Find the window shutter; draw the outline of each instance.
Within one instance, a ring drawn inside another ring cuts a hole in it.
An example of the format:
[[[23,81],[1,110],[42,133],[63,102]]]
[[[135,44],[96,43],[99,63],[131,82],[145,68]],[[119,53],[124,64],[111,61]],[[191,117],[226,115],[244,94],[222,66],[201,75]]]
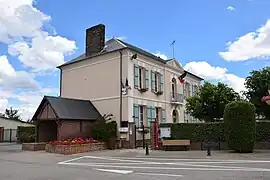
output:
[[[136,88],[137,89],[139,85],[139,69],[138,65],[134,64],[134,88]]]
[[[147,107],[147,121],[148,127],[150,127],[152,119],[151,116],[151,107]]]
[[[165,109],[162,109],[162,121],[163,123],[166,122],[166,113]]]
[[[151,115],[152,121],[155,121],[156,116],[155,107],[152,106],[151,109]]]
[[[185,90],[186,87],[184,82],[183,84],[183,94],[185,99],[186,97],[186,88]]]
[[[155,75],[154,71],[151,70],[151,90],[154,91],[155,91]]]
[[[149,87],[149,73],[147,69],[145,69],[145,88],[148,89]]]
[[[133,106],[133,112],[135,124],[138,128],[139,126],[139,105],[135,104]]]
[[[163,92],[164,84],[164,78],[162,74],[160,74],[160,91]]]

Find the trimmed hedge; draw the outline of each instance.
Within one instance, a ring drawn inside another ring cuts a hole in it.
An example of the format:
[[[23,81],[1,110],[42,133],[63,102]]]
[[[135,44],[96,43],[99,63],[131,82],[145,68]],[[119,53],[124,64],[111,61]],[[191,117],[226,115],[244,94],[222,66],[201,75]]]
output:
[[[181,123],[179,124],[160,124],[160,127],[171,127],[171,138],[169,139],[188,139],[194,142],[200,142],[204,141],[208,138],[212,141],[219,141],[223,142],[226,141],[226,138],[224,130],[224,124],[222,123]],[[257,142],[270,141],[270,122],[257,122],[256,125],[256,140]]]
[[[256,125],[256,140],[257,142],[270,141],[270,122],[257,122]]]
[[[225,108],[224,113],[224,124],[228,146],[231,150],[235,150],[237,152],[242,152],[244,153],[253,152],[254,147],[256,138],[256,131],[255,110],[255,106],[251,103],[243,101],[233,101],[235,102],[228,103]]]
[[[18,143],[28,143],[35,142],[36,135],[35,128],[36,127],[28,127],[18,126],[17,131],[17,139]]]
[[[161,124],[161,127],[171,127],[171,138],[174,139],[188,139],[194,142],[199,142],[211,140],[209,141],[225,141],[225,139],[223,123],[197,123],[199,124],[191,123],[181,123],[179,124]]]

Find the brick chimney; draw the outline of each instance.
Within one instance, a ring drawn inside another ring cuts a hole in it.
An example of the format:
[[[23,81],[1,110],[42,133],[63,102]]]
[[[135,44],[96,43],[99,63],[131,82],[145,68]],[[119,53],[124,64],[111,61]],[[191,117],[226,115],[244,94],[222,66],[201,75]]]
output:
[[[86,32],[86,48],[85,52],[86,56],[88,56],[101,52],[101,51],[104,47],[105,43],[105,26],[106,25],[101,24],[97,25],[87,29]]]

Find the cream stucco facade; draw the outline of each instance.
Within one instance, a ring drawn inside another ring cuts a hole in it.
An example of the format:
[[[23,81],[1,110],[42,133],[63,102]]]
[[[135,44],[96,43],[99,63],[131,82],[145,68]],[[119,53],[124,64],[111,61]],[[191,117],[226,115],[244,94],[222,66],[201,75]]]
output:
[[[125,48],[125,45],[116,39],[113,40],[120,45],[123,45],[123,48],[96,56],[83,59],[74,63],[68,64],[60,68],[61,70],[61,86],[61,96],[64,97],[79,99],[89,99],[94,104],[101,114],[113,114],[112,119],[117,121],[120,127],[120,95],[121,91],[120,76],[120,50],[122,54],[122,81],[124,84],[127,78],[130,86],[131,87],[127,94],[122,96],[122,121],[127,121],[132,122],[136,121],[136,117],[134,117],[134,113],[138,113],[134,107],[134,105],[143,105],[144,109],[138,118],[137,121],[143,116],[143,123],[147,126],[149,118],[148,117],[150,112],[148,107],[159,108],[158,112],[159,122],[164,123],[170,123],[177,122],[181,123],[186,122],[195,122],[192,117],[184,115],[185,109],[185,100],[183,100],[184,94],[187,95],[188,90],[195,91],[185,86],[186,92],[184,92],[184,85],[186,82],[195,89],[199,87],[202,79],[188,72],[183,85],[178,79],[179,76],[185,72],[177,61],[173,59],[168,61],[159,61],[144,54],[129,48]],[[134,66],[139,66],[147,69],[148,76],[148,89],[143,92],[135,88],[134,76],[135,76]],[[150,80],[152,70],[161,74],[163,86],[162,91],[159,95],[151,91],[152,80]],[[172,79],[175,78],[174,93],[178,96],[178,101],[172,103]],[[132,55],[137,54],[137,58],[131,60]],[[173,121],[173,116],[176,112],[176,121]],[[140,123],[136,122],[137,123],[140,127]],[[188,94],[192,95],[192,92]]]

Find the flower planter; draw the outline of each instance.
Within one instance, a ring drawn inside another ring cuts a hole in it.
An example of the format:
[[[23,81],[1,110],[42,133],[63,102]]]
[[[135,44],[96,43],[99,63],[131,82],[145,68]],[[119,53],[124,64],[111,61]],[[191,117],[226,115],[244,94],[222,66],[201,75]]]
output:
[[[98,151],[107,149],[105,143],[98,142],[98,143],[81,144],[63,145],[46,144],[45,149],[46,152],[53,153],[68,155],[71,154],[82,153],[94,151]]]

